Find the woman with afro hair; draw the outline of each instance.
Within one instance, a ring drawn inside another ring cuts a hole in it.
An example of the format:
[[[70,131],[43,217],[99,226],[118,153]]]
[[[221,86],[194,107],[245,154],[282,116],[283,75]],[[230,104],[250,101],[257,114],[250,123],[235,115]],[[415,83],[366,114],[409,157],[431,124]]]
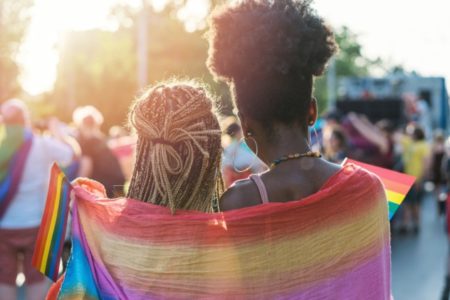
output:
[[[383,245],[380,251],[367,259],[374,262],[376,257],[383,257],[382,262],[373,266],[373,278],[378,286],[375,290],[367,284],[367,279],[357,275],[360,270],[354,269],[349,270],[354,281],[348,288],[354,299],[390,299],[390,252],[388,212],[386,199],[382,184],[377,177],[363,169],[351,164],[342,166],[324,160],[319,153],[311,151],[309,128],[315,124],[318,113],[317,102],[313,95],[314,78],[323,74],[329,59],[339,50],[332,30],[312,8],[309,0],[244,0],[216,9],[211,15],[208,36],[210,46],[207,65],[214,78],[228,82],[242,126],[245,141],[258,157],[270,167],[268,171],[237,182],[226,191],[220,201],[221,210],[226,211],[263,204],[277,206],[287,202],[303,201],[306,209],[311,202],[323,201],[324,205],[336,205],[335,212],[342,219],[349,218],[348,211],[356,211],[352,205],[340,204],[329,198],[352,199],[353,205],[361,201],[380,208],[378,218],[371,219],[369,228],[381,229],[372,240],[377,245]],[[328,264],[337,264],[345,257],[349,257],[355,248],[350,247],[341,251],[338,245],[344,244],[351,245],[353,230],[366,230],[362,228],[344,228],[348,231],[345,239],[334,237],[335,257],[329,257]],[[305,222],[304,226],[325,226],[327,220],[323,220],[319,211],[311,211],[309,221],[299,219],[298,222]],[[311,237],[310,253],[320,258],[323,247],[323,241]],[[327,294],[326,299],[344,299],[337,295]],[[329,231],[340,230],[339,221]],[[330,290],[338,290],[343,287],[330,286]],[[321,273],[325,281],[331,275]],[[316,299],[313,294],[309,299]],[[309,276],[307,272],[301,276]]]

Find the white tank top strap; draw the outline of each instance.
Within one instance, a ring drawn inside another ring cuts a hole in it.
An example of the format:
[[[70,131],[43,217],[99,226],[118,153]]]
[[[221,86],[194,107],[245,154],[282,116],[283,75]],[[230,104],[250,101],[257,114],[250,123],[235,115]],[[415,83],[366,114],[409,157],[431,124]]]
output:
[[[268,195],[267,190],[259,174],[253,174],[251,176],[250,174],[250,179],[255,183],[257,187],[263,204],[269,203]]]

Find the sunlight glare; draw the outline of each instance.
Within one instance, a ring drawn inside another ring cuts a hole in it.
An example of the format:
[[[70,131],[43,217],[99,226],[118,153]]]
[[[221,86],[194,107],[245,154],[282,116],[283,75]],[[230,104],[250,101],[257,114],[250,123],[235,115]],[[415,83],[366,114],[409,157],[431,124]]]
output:
[[[168,4],[168,0],[152,0],[151,3],[152,6],[155,11],[158,12],[162,11],[166,6]]]
[[[58,59],[58,53],[57,44],[65,32],[98,28],[111,30],[115,28],[108,19],[109,13],[113,6],[119,4],[126,4],[135,7],[140,7],[147,0],[36,0],[32,13],[32,18],[27,36],[18,57],[23,70],[20,80],[25,91],[32,95],[36,95],[52,89],[57,75],[56,70]],[[185,6],[179,10],[178,16],[185,24],[186,30],[191,32],[205,27],[204,19],[208,13],[210,4],[208,0],[188,0]],[[157,11],[161,11],[167,4],[169,0],[149,0],[149,4]]]
[[[107,0],[36,0],[35,4],[32,10],[32,18],[27,36],[24,43],[21,48],[18,58],[23,70],[20,80],[25,90],[33,96],[52,89],[56,76],[56,68],[58,61],[57,43],[64,33],[73,30],[85,30],[95,28],[106,28],[108,25],[108,15],[111,7],[119,1]]]
[[[210,1],[206,0],[188,0],[185,5],[178,11],[177,16],[180,20],[184,22],[186,31],[191,32],[196,30],[204,28],[206,24],[205,21],[210,9]]]

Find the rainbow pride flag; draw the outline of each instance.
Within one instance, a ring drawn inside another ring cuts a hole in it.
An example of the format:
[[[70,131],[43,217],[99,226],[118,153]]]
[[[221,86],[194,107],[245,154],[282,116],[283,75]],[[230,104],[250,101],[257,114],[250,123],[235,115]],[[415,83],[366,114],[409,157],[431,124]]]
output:
[[[343,164],[345,165],[350,164],[354,164],[360,166],[373,173],[379,176],[385,187],[386,194],[388,202],[389,214],[389,219],[391,219],[402,203],[415,181],[415,177],[394,171],[371,165],[363,163],[350,159],[346,159]]]
[[[349,164],[333,176],[319,192],[301,200],[284,203],[272,203],[221,213],[201,213],[193,211],[177,211],[175,215],[167,208],[125,198],[107,199],[104,190],[96,183],[86,181],[73,187],[74,199],[72,211],[72,254],[64,277],[54,286],[58,299],[307,299],[390,300],[390,236],[385,193],[379,178],[356,165]],[[53,187],[61,189],[61,181]]]
[[[8,126],[0,126],[0,219],[2,218],[14,198],[18,189],[29,153],[31,149],[33,138],[32,132],[21,126]]]
[[[67,219],[69,210],[70,198],[72,187],[63,173],[56,164],[52,164],[50,180],[49,186],[50,186],[47,196],[46,204],[32,260],[32,265],[38,270],[50,278],[54,281],[58,278],[59,272],[60,261],[67,224]]]

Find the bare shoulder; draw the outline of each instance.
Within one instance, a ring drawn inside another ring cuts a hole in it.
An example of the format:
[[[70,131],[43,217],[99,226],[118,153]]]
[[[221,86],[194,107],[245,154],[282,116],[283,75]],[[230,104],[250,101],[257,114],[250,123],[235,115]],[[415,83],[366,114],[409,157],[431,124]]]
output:
[[[324,182],[326,181],[334,175],[338,173],[343,167],[340,165],[321,159],[323,160],[319,160],[319,163],[318,168],[316,173],[320,175]]]
[[[324,160],[321,161],[324,163],[326,169],[328,169],[328,172],[331,174],[337,173],[339,171],[343,168],[343,166],[339,164],[334,163]]]
[[[222,211],[227,211],[247,207],[256,205],[261,204],[259,193],[257,188],[253,181],[249,179],[241,180],[237,182],[226,191],[222,196],[220,200],[220,207]]]

